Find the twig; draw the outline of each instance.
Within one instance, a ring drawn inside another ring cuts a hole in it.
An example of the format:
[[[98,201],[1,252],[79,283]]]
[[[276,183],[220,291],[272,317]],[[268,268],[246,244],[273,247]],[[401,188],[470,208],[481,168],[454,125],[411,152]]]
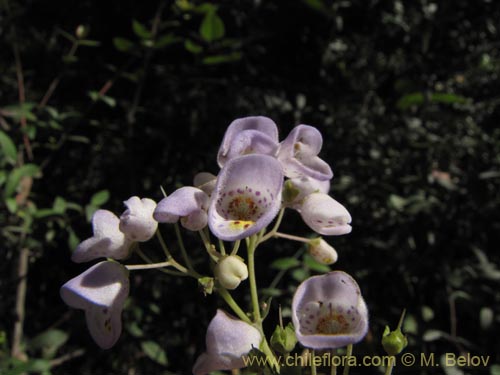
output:
[[[23,329],[25,314],[25,305],[27,285],[28,262],[29,258],[29,251],[26,247],[22,247],[19,252],[17,275],[19,278],[16,294],[16,301],[15,310],[16,320],[14,324],[11,353],[12,357],[22,359],[23,355],[21,348],[21,346],[23,335]]]
[[[61,365],[66,362],[75,358],[80,357],[85,354],[85,350],[83,349],[78,349],[74,351],[57,358],[54,359],[50,361],[50,366],[52,367],[56,367]]]

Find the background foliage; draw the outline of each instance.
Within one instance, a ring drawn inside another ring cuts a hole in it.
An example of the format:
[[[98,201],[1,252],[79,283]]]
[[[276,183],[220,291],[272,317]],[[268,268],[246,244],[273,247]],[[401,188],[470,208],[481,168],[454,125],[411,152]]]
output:
[[[499,374],[500,346],[496,337],[500,327],[499,210],[500,147],[499,112],[499,43],[500,5],[493,0],[469,1],[322,0],[207,2],[186,0],[150,2],[84,0],[80,2],[3,0],[0,16],[0,184],[0,229],[2,236],[0,271],[0,373],[115,374],[188,373],[196,355],[203,349],[205,328],[219,302],[196,291],[195,282],[170,278],[154,273],[134,273],[131,298],[124,313],[125,331],[116,347],[103,353],[90,341],[81,312],[69,311],[57,293],[62,283],[84,270],[69,260],[71,250],[92,232],[87,220],[100,205],[121,213],[122,201],[133,195],[161,199],[160,184],[170,193],[180,184],[191,184],[193,174],[204,169],[216,173],[215,155],[226,126],[235,118],[258,113],[275,119],[283,137],[300,122],[318,127],[324,134],[323,158],[332,164],[335,173],[332,194],[349,208],[355,221],[352,235],[329,240],[341,254],[335,269],[345,269],[358,279],[371,312],[371,333],[357,351],[382,355],[379,339],[385,323],[394,327],[403,308],[408,310],[405,326],[410,338],[409,352],[490,354],[490,369],[447,368],[447,374]],[[295,244],[278,242],[258,254],[260,284],[269,284],[278,268],[289,270],[275,289],[269,290],[285,307],[299,281],[320,269],[299,253],[299,263],[286,259],[268,266],[272,260],[291,257],[299,250]],[[19,283],[25,279],[27,287],[22,342],[15,344],[14,323],[18,320]],[[299,219],[291,213],[285,220],[288,230],[308,235]],[[401,373],[441,374],[444,369],[395,369]],[[195,238],[186,238],[195,255],[204,260]],[[26,274],[17,267],[27,260]],[[358,369],[359,373],[373,373],[374,369]]]

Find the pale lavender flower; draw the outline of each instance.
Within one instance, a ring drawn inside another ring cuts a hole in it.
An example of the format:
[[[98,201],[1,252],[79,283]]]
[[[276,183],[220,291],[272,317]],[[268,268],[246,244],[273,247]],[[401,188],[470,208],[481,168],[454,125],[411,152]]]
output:
[[[65,303],[71,307],[84,310],[86,317],[87,326],[93,339],[101,348],[106,349],[111,348],[116,342],[120,336],[122,327],[121,314],[125,300],[129,293],[129,287],[128,270],[119,263],[110,261],[103,261],[93,266],[83,273],[76,277],[70,280],[61,287],[60,294]]]
[[[290,132],[288,136],[280,145],[277,157],[282,164],[285,176],[291,178],[306,176],[319,180],[329,180],[333,177],[333,173],[330,167],[327,163],[317,156],[321,149],[323,141],[321,134],[316,128],[306,125],[298,125]]]
[[[271,119],[261,116],[252,116],[234,120],[229,126],[225,134],[221,145],[218,152],[217,160],[221,169],[227,161],[238,156],[250,154],[263,154],[275,156],[279,145],[278,140],[278,130],[276,125]]]
[[[127,238],[126,236],[119,228],[120,221],[116,215],[107,210],[97,210],[92,217],[93,237],[87,239],[78,245],[72,255],[72,260],[79,263],[88,261],[102,257],[112,258],[117,260],[127,258],[130,254],[133,241]]]
[[[158,222],[175,223],[180,219],[181,225],[187,229],[193,231],[197,231],[203,229],[207,224],[207,210],[209,203],[209,197],[205,192],[198,188],[187,186],[179,189],[175,191],[170,195],[159,202],[154,212],[153,216]]]
[[[217,310],[216,315],[209,324],[206,335],[206,352],[202,353],[197,359],[193,368],[193,375],[204,375],[217,370],[226,370],[237,369],[245,367],[243,356],[247,355],[253,348],[258,349],[262,339],[262,335],[255,327],[232,316],[221,310]]]
[[[124,203],[127,208],[121,216],[120,219],[119,229],[125,234],[127,238],[133,241],[144,242],[152,238],[156,231],[158,224],[153,217],[153,213],[156,207],[156,202],[148,198],[141,199],[135,195],[124,202]]]
[[[309,177],[305,176],[301,176],[287,180],[287,184],[291,185],[290,187],[296,191],[296,194],[291,202],[286,202],[287,206],[296,209],[300,209],[301,206],[305,197],[313,193],[318,193],[318,192],[326,194],[330,191],[330,180],[326,180],[322,181]]]
[[[368,328],[368,311],[357,283],[351,276],[341,271],[335,271],[324,275],[311,277],[299,285],[293,298],[292,305],[292,318],[297,338],[303,346],[314,349],[335,349],[359,342],[366,335]]]
[[[346,208],[327,194],[319,193],[312,193],[305,197],[299,210],[300,213],[305,223],[317,233],[325,235],[340,235],[350,233],[353,228],[349,225],[352,219]]]
[[[239,157],[229,160],[221,171],[218,177],[216,187],[213,193],[208,213],[208,224],[213,234],[222,240],[233,241],[247,237],[259,231],[268,225],[275,217],[280,209],[283,178],[280,164],[275,158],[266,155],[254,154]]]
[[[200,189],[205,192],[210,197],[215,187],[217,176],[216,176],[211,173],[207,172],[199,172],[201,173],[197,173],[194,177],[193,183],[195,187]]]

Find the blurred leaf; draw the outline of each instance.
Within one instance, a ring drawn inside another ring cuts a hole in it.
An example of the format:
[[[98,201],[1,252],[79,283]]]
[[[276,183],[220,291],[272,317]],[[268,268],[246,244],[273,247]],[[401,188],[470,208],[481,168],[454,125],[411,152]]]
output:
[[[24,117],[27,121],[36,121],[37,117],[32,113],[33,108],[37,105],[35,103],[27,102],[20,105],[15,105],[7,106],[2,108],[2,113],[4,116],[13,118],[17,121]]]
[[[207,65],[212,65],[216,64],[232,62],[241,60],[242,56],[242,54],[238,52],[234,52],[234,53],[222,55],[218,55],[208,56],[202,59],[202,62]]]
[[[153,341],[145,341],[141,342],[141,347],[144,352],[150,359],[159,364],[165,366],[168,364],[166,353],[160,346],[159,344]]]
[[[133,336],[139,338],[137,337],[142,337],[144,336],[144,332],[138,323],[134,321],[132,321],[126,325],[127,331]]]
[[[185,49],[190,52],[194,54],[197,54],[202,52],[203,51],[203,47],[195,43],[189,39],[187,39],[184,44]]]
[[[139,38],[144,39],[151,39],[152,37],[152,33],[142,24],[136,20],[132,20],[132,27],[134,32]]]
[[[302,0],[306,5],[318,11],[325,12],[329,11],[328,10],[328,9],[325,5],[322,0]]]
[[[52,329],[42,333],[38,335],[28,342],[27,347],[31,350],[41,350],[43,354],[43,357],[49,359],[54,357],[58,349],[68,340],[69,336],[66,332],[58,329]]]
[[[500,177],[500,171],[492,170],[488,171],[486,171],[479,174],[479,178],[482,179],[489,179],[496,178]]]
[[[214,9],[207,12],[204,17],[200,26],[199,32],[201,36],[205,41],[210,42],[220,39],[224,36],[225,32],[225,27],[223,22],[221,18],[217,14],[215,9]]]
[[[292,278],[299,282],[301,282],[305,280],[305,279],[309,277],[309,273],[307,270],[300,268],[296,268],[298,269],[294,269],[291,273]]]
[[[490,375],[500,375],[500,365],[496,364],[495,364],[490,367]]]
[[[0,131],[0,146],[8,162],[13,165],[16,163],[17,157],[17,150],[15,145],[12,140],[6,133],[1,130]]]
[[[437,340],[444,337],[447,337],[447,334],[445,332],[438,330],[426,330],[422,336],[422,340],[428,342]]]
[[[55,199],[52,207],[55,212],[59,214],[63,214],[66,210],[66,202],[64,198],[58,196]]]
[[[100,43],[99,41],[89,40],[80,40],[79,39],[78,44],[82,46],[93,47],[97,47],[101,44]]]
[[[10,197],[16,190],[22,177],[26,176],[33,177],[38,174],[39,170],[38,166],[34,164],[26,164],[22,166],[14,169],[13,169],[9,175],[6,185],[4,193],[4,197]]]
[[[291,268],[296,267],[300,265],[300,261],[298,259],[290,257],[286,257],[288,258],[281,258],[276,260],[271,263],[271,267],[275,269],[282,270],[287,270]]]
[[[495,318],[494,311],[489,307],[482,307],[479,314],[479,318],[481,329],[486,330],[490,329],[491,328]]]
[[[75,233],[72,228],[68,227],[67,229],[68,235],[68,246],[70,250],[76,249],[76,248],[80,242],[80,240],[78,236]]]
[[[330,271],[331,269],[327,265],[317,262],[313,257],[308,254],[304,254],[304,265],[310,269],[317,272],[321,273],[325,273]]]
[[[154,47],[157,48],[162,48],[172,44],[178,42],[182,41],[183,39],[174,35],[173,33],[170,33],[159,37],[154,43]]]
[[[450,93],[432,93],[428,95],[427,100],[430,102],[448,104],[463,104],[469,101],[465,97],[458,95]],[[419,92],[405,95],[399,99],[396,105],[398,109],[404,110],[414,106],[423,104],[425,102],[426,98],[423,93]]]
[[[405,204],[406,206],[407,201],[406,199],[398,195],[392,194],[389,196],[389,200],[388,202],[389,206],[397,211],[403,211]]]
[[[428,306],[423,305],[421,309],[422,317],[422,319],[426,322],[427,322],[431,321],[434,317],[434,311]]]
[[[110,198],[110,194],[108,190],[102,190],[96,193],[91,197],[90,204],[94,206],[99,207],[106,203],[109,199]]]
[[[113,38],[113,44],[115,48],[119,51],[123,52],[127,52],[133,49],[135,45],[133,42],[128,39],[120,37],[117,37]]]

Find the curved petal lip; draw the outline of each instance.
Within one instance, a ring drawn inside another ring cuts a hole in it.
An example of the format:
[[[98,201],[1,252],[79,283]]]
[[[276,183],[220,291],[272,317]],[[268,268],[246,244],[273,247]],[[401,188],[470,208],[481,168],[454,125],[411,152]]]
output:
[[[352,226],[348,224],[343,224],[345,225],[338,226],[334,226],[330,227],[326,226],[320,228],[316,231],[320,234],[325,235],[335,235],[333,236],[340,235],[349,234],[352,230]]]

